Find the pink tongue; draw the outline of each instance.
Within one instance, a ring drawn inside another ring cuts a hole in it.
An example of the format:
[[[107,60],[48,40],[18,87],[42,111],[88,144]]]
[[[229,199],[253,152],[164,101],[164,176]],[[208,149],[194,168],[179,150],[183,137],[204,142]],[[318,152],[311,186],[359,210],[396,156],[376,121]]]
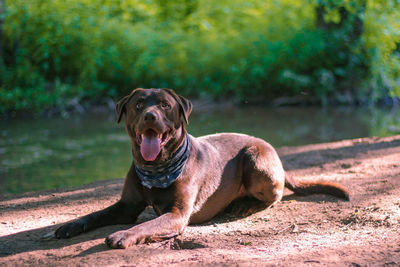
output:
[[[147,131],[146,133],[142,135],[142,142],[140,148],[141,154],[144,160],[149,161],[154,161],[159,153],[160,151],[160,141],[157,135],[154,131]]]

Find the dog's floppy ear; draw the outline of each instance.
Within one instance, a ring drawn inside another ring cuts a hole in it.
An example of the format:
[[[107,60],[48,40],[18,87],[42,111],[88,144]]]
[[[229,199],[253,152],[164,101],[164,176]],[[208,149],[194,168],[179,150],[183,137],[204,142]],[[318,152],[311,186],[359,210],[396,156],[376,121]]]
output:
[[[171,89],[169,89],[163,88],[163,90],[167,91],[170,95],[174,97],[175,101],[176,100],[180,107],[180,111],[185,123],[188,124],[188,118],[190,114],[192,111],[192,103],[187,99],[177,94]]]
[[[137,88],[139,89],[134,89],[130,94],[125,96],[119,100],[116,104],[115,110],[117,119],[117,123],[120,123],[122,117],[125,112],[126,114],[126,105],[136,92],[142,88]]]

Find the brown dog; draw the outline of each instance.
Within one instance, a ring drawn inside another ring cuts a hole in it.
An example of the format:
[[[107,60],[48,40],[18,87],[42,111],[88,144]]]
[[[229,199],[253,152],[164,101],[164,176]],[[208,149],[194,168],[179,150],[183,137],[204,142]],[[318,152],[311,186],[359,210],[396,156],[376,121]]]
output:
[[[133,161],[125,181],[121,198],[117,203],[103,210],[90,214],[57,229],[55,236],[59,238],[67,238],[105,225],[134,223],[146,206],[151,205],[159,217],[126,230],[117,232],[107,237],[106,242],[111,248],[124,248],[146,241],[169,238],[181,234],[189,223],[200,223],[209,220],[229,205],[233,200],[244,197],[251,197],[266,207],[280,200],[285,186],[296,193],[304,194],[319,193],[331,194],[349,200],[349,194],[346,189],[335,183],[320,182],[298,183],[292,178],[285,177],[285,173],[278,155],[271,145],[260,139],[242,134],[226,133],[211,135],[195,138],[187,133],[185,127],[192,109],[191,102],[168,89],[136,89],[119,101],[116,106],[117,122],[125,115],[125,126],[131,140]]]

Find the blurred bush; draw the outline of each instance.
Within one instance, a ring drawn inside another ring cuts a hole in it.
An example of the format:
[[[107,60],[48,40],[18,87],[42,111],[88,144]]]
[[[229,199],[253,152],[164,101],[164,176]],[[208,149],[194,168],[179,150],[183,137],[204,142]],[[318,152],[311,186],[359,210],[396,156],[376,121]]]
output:
[[[63,108],[72,103],[86,103],[102,101],[109,98],[116,99],[135,87],[167,87],[175,89],[182,94],[196,96],[227,97],[243,100],[249,97],[266,98],[304,94],[318,97],[324,104],[329,101],[370,103],[383,98],[400,96],[400,0],[256,0],[252,1],[232,0],[180,0],[174,1],[152,0],[5,0],[0,24],[2,35],[0,69],[0,111],[5,112],[15,110],[41,110],[52,107]]]

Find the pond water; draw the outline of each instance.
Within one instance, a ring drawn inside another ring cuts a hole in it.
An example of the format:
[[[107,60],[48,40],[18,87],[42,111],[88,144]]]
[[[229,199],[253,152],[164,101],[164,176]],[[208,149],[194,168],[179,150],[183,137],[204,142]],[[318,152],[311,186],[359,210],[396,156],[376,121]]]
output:
[[[77,116],[66,119],[61,118],[55,119],[10,120],[0,122],[0,195],[81,185],[104,179],[124,177],[130,165],[131,159],[130,142],[122,124],[116,125],[112,112]],[[307,108],[283,108],[245,107],[229,108],[191,114],[188,130],[192,135],[197,136],[219,132],[238,132],[250,134],[264,139],[276,147],[301,145],[345,139],[374,136],[386,136],[400,133],[400,110],[366,109],[337,108],[333,109]]]

